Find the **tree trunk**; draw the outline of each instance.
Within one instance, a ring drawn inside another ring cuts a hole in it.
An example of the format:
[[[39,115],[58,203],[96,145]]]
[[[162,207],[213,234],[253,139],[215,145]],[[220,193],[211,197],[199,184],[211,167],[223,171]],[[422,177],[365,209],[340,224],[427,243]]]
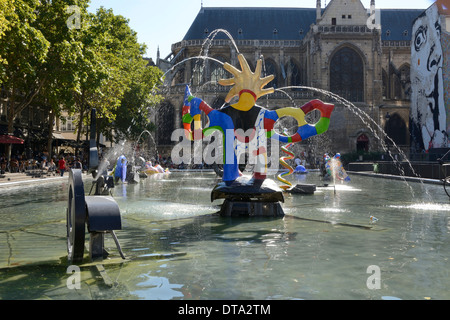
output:
[[[14,124],[15,116],[14,111],[15,107],[15,103],[14,88],[11,91],[12,93],[9,98],[9,102],[7,115],[8,125],[8,133],[9,135],[13,135],[14,131]],[[8,166],[11,159],[12,144],[7,144],[6,147],[6,152]]]
[[[78,126],[77,131],[77,137],[76,142],[75,155],[79,154],[78,153],[78,146],[80,142],[81,135],[83,122],[84,114],[84,107],[81,107],[80,110]]]

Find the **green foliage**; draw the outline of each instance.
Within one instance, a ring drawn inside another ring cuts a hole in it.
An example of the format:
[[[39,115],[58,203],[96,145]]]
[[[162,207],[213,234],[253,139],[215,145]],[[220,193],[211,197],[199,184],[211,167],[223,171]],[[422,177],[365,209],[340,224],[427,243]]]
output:
[[[45,62],[49,50],[50,44],[41,31],[36,25],[37,16],[41,5],[38,0],[15,0],[13,4],[14,9],[3,11],[3,15],[8,22],[8,28],[4,30],[3,36],[0,40],[0,55],[2,58],[0,65],[0,81],[7,97],[8,123],[8,132],[13,132],[14,126],[14,119],[19,114],[31,103],[45,83],[47,79],[40,76],[39,71]]]
[[[82,124],[89,124],[90,109],[95,108],[100,119],[98,129],[106,135],[110,135],[113,129],[122,137],[133,133],[134,129],[152,129],[148,117],[148,109],[162,101],[157,92],[157,87],[160,83],[161,72],[158,68],[147,67],[147,61],[143,57],[146,47],[138,42],[136,32],[131,29],[128,20],[122,16],[114,14],[111,9],[100,8],[94,15],[87,11],[90,0],[0,0],[0,82],[8,97],[8,116],[9,130],[13,129],[14,119],[26,107],[35,101],[47,106],[53,116],[59,116],[64,112],[78,115],[78,136],[81,132]],[[78,10],[75,17],[80,23],[74,27],[69,27],[68,21],[74,17],[74,12],[69,10],[69,6],[75,6]],[[111,128],[115,123],[118,128]]]
[[[146,47],[138,43],[136,33],[130,28],[128,20],[119,15],[114,15],[113,11],[100,8],[95,15],[89,15],[89,28],[84,31],[83,40],[84,60],[78,63],[83,67],[80,86],[80,90],[77,95],[76,112],[85,115],[92,108],[96,108],[99,119],[98,130],[110,138],[112,129],[122,135],[129,135],[125,128],[131,126],[133,120],[141,119],[143,109],[147,108],[152,100],[159,101],[154,88],[158,84],[157,77],[161,76],[160,71],[153,68],[147,68],[143,55]],[[124,115],[123,106],[126,106],[125,116],[116,121],[117,114]]]
[[[15,1],[13,0],[0,0],[0,39],[3,37],[6,31],[10,30],[10,28],[11,22],[17,19],[17,15],[14,13],[15,9]],[[6,62],[0,56],[0,63],[2,63]]]
[[[156,86],[161,84],[162,71],[157,68],[149,66],[149,67],[140,68],[133,73],[130,86],[121,102],[121,104],[116,111],[116,119],[115,124],[116,136],[116,140],[130,138],[133,140],[137,139],[141,132],[145,130],[154,131],[155,127],[153,123],[150,122],[149,118],[151,109],[160,103],[163,98],[159,95],[155,94]]]

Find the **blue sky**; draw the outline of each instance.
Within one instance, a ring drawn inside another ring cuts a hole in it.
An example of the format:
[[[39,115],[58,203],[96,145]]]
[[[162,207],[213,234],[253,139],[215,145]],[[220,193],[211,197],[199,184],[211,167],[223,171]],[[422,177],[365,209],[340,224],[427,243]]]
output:
[[[197,15],[201,7],[202,1],[204,7],[295,7],[314,8],[316,4],[316,0],[301,0],[299,1],[287,0],[182,0],[153,1],[148,0],[91,0],[90,11],[95,12],[99,7],[112,8],[114,13],[122,15],[130,20],[130,27],[137,32],[139,42],[147,44],[147,51],[146,56],[152,58],[155,62],[158,45],[163,59],[171,52],[171,44],[181,41]],[[434,2],[430,0],[410,0],[406,1],[386,0],[376,0],[376,8],[399,8],[426,9]],[[370,7],[370,0],[361,0],[366,9]],[[331,0],[322,0],[322,8],[323,6]]]

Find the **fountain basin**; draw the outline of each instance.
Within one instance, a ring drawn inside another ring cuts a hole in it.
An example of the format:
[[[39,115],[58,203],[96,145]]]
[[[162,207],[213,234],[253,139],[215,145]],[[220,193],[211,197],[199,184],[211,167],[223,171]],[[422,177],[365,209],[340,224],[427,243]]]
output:
[[[214,299],[286,300],[291,299],[382,299],[386,297],[421,300],[427,297],[434,299],[450,299],[447,281],[450,228],[450,205],[442,186],[376,178],[353,175],[350,183],[324,187],[317,172],[290,177],[293,183],[310,183],[318,186],[314,195],[284,195],[284,218],[257,217],[246,219],[229,219],[216,214],[222,205],[222,199],[211,201],[211,191],[218,183],[214,172],[178,172],[169,174],[152,175],[136,184],[117,184],[112,192],[122,214],[122,229],[116,232],[124,252],[130,259],[120,265],[104,265],[109,277],[116,283],[113,288],[107,288],[88,267],[81,267],[81,289],[71,290],[68,285],[65,213],[67,202],[67,182],[61,181],[31,187],[3,188],[0,194],[0,247],[0,296],[2,300],[15,299],[147,299],[151,300]],[[369,289],[366,282],[372,274],[367,272],[370,266],[380,267],[381,289]],[[105,246],[112,256],[117,255],[114,242],[108,236],[105,240]],[[372,214],[379,220],[373,224],[369,221]],[[85,179],[86,190],[90,189],[90,179]]]

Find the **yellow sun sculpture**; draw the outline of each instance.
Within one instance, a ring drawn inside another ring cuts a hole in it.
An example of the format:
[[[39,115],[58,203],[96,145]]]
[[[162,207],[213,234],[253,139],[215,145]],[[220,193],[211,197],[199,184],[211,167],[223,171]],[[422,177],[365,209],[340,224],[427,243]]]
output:
[[[261,78],[262,64],[262,59],[258,60],[255,72],[252,72],[248,63],[243,55],[239,53],[238,58],[242,71],[228,63],[224,63],[224,69],[231,73],[234,77],[230,79],[223,79],[219,80],[219,84],[226,86],[234,85],[224,100],[228,103],[234,97],[239,96],[239,102],[232,106],[237,109],[243,111],[247,111],[254,106],[257,99],[263,96],[274,92],[274,88],[268,88],[264,89],[264,87],[274,79],[274,75],[266,76],[268,77]]]
[[[239,171],[238,156],[247,149],[254,165],[253,176],[256,180],[264,180],[267,174],[268,157],[267,152],[267,139],[271,138],[290,145],[323,133],[328,130],[330,119],[334,106],[330,104],[326,104],[318,100],[313,100],[299,108],[284,108],[272,110],[268,110],[256,104],[257,99],[268,94],[274,93],[274,88],[264,88],[274,79],[274,75],[261,78],[262,66],[262,59],[257,61],[255,72],[252,72],[248,63],[242,54],[238,54],[241,70],[228,63],[224,63],[224,69],[232,74],[234,78],[218,80],[220,85],[232,87],[225,99],[228,105],[218,109],[213,109],[204,101],[191,95],[190,88],[186,86],[184,102],[182,114],[184,127],[186,135],[190,140],[200,140],[214,130],[220,130],[223,134],[224,144],[223,175],[222,180],[230,184],[243,174]],[[294,135],[280,134],[275,131],[274,126],[281,117],[293,117],[298,122],[298,130]],[[321,117],[316,124],[309,124],[305,119],[306,114],[316,109],[320,111]],[[208,118],[208,128],[202,129],[201,115],[202,111]],[[238,103],[229,104],[234,97],[239,97]]]

